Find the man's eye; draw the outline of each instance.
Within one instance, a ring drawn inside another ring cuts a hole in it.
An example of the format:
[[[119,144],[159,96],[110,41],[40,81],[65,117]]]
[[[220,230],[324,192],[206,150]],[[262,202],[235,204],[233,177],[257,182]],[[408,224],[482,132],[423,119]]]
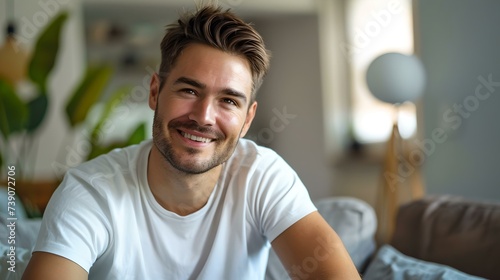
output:
[[[195,95],[196,93],[194,90],[190,89],[186,88],[188,89],[183,89],[180,91],[188,94]]]
[[[237,106],[237,102],[232,99],[228,98],[224,98],[223,101],[224,102],[231,105]]]

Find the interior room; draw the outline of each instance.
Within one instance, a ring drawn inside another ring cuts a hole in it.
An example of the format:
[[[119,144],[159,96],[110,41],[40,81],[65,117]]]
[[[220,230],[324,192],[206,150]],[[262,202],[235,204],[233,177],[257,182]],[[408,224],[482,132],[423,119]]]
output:
[[[352,198],[369,208],[368,212],[377,217],[370,236],[372,250],[360,260],[359,267],[366,269],[380,246],[389,242],[406,254],[400,230],[394,226],[399,206],[418,199],[432,197],[464,200],[488,208],[488,223],[496,222],[496,227],[487,229],[490,251],[500,247],[500,242],[489,237],[499,233],[500,209],[500,148],[500,131],[495,123],[500,117],[500,37],[498,33],[500,2],[492,0],[412,0],[219,0],[221,5],[234,11],[252,24],[263,37],[271,54],[271,67],[257,95],[258,109],[247,138],[276,151],[296,172],[306,187],[312,200],[319,201],[329,198]],[[19,102],[37,106],[46,101],[36,117],[28,116],[26,109],[16,109],[7,103],[7,87],[1,82],[2,97],[1,178],[2,185],[15,176],[17,195],[21,196],[28,216],[40,218],[52,193],[61,181],[67,170],[110,150],[152,138],[153,112],[148,105],[150,79],[158,69],[160,61],[160,42],[166,27],[184,11],[194,8],[197,1],[167,0],[50,0],[30,1],[0,0],[1,53],[0,78],[15,80],[12,90],[17,94]],[[402,93],[395,102],[382,101],[367,83],[367,70],[375,59],[389,53],[402,54],[405,59],[411,57],[422,70],[422,82],[413,74],[403,81],[395,73],[376,83],[394,84]],[[55,64],[45,74],[43,83],[35,82],[28,62],[37,48],[38,37],[57,17],[60,22],[59,48],[40,57],[55,56]],[[489,279],[500,277],[500,271],[484,263],[461,266],[432,257],[413,254],[415,258],[452,267],[459,272]],[[15,23],[13,55],[4,55],[9,41],[7,31],[8,23]],[[456,210],[460,218],[486,222],[464,210]],[[17,127],[24,118],[34,123],[32,128],[24,129]],[[280,279],[284,271],[275,271],[268,274],[268,279]],[[405,92],[423,88],[414,97],[404,99]],[[25,65],[21,76],[14,78],[18,65]],[[389,278],[366,278],[373,279],[410,279],[393,275]],[[86,100],[81,97],[86,92],[94,92]],[[478,252],[465,249],[472,256]],[[477,274],[478,269],[491,274]]]

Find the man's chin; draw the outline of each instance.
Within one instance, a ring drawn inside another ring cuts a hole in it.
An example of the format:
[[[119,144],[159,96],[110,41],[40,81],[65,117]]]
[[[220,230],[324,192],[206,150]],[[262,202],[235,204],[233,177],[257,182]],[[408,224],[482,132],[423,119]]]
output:
[[[205,173],[220,165],[220,163],[216,162],[212,159],[192,159],[197,156],[195,155],[200,153],[196,152],[197,153],[187,155],[187,159],[183,160],[182,157],[175,157],[175,156],[167,158],[167,160],[173,168],[186,174],[196,175]]]
[[[213,166],[198,165],[186,164],[172,164],[173,167],[179,171],[186,174],[191,175],[199,175],[208,172],[218,166],[219,165]]]

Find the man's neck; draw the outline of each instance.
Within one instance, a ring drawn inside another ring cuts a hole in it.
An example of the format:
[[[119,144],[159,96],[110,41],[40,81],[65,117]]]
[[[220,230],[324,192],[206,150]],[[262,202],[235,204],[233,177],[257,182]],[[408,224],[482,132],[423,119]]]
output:
[[[207,202],[216,184],[222,170],[222,166],[218,166],[202,174],[187,174],[176,169],[169,164],[162,156],[155,146],[153,145],[148,159],[147,176],[149,186],[157,202],[164,208],[181,216],[185,216],[195,212],[202,208]]]

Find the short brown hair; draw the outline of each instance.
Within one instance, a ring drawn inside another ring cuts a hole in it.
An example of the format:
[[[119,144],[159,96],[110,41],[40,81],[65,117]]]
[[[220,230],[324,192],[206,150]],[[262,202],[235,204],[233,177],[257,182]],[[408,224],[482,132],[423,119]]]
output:
[[[193,14],[187,13],[180,17],[178,21],[167,26],[166,33],[161,43],[160,88],[162,87],[166,76],[168,76],[178,57],[187,45],[193,43],[199,43],[207,45],[232,54],[244,56],[250,64],[253,82],[252,89],[252,101],[255,100],[256,93],[261,84],[269,66],[270,55],[265,46],[263,39],[251,25],[245,22],[228,9],[224,10],[220,7],[213,5],[205,5]]]

